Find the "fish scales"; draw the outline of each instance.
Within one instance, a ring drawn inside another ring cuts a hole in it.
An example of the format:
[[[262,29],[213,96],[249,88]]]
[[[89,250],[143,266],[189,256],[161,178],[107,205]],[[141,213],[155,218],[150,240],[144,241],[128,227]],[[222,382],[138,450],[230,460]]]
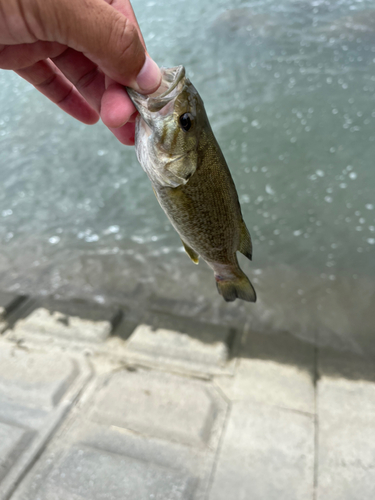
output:
[[[189,244],[204,260],[214,262],[218,260],[226,259],[234,264],[234,257],[239,241],[239,231],[237,219],[241,217],[237,200],[232,195],[233,191],[226,187],[232,180],[228,171],[216,167],[219,160],[216,148],[207,147],[202,143],[202,158],[194,175],[186,185],[175,188],[156,188],[159,201],[172,223],[185,242]],[[226,244],[229,240],[231,245]],[[232,216],[234,213],[238,218]]]

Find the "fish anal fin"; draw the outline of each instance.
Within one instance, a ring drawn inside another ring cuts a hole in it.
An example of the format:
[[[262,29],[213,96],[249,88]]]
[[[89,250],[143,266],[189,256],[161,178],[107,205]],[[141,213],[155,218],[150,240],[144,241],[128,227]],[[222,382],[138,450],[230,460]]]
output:
[[[242,221],[240,225],[240,241],[238,251],[240,252],[250,260],[252,260],[252,244],[250,235],[248,230],[244,221]]]
[[[192,261],[196,264],[200,263],[199,262],[199,255],[188,245],[181,239],[182,242],[185,250],[188,255]]]

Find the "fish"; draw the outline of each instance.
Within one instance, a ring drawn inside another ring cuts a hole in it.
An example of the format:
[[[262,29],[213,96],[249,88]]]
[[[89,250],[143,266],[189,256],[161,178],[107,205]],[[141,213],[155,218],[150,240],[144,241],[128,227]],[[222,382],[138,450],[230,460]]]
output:
[[[200,256],[213,271],[218,291],[228,303],[238,298],[250,302],[256,302],[256,293],[249,279],[239,266],[236,253],[238,251],[252,261],[252,243],[250,234],[243,219],[236,188],[227,164],[211,128],[201,97],[186,75],[184,65],[170,68],[161,68],[162,82],[158,90],[150,95],[143,95],[127,87],[128,94],[139,113],[136,119],[135,134],[135,147],[138,160],[151,182],[157,200],[180,237],[185,250],[192,261],[197,265]]]

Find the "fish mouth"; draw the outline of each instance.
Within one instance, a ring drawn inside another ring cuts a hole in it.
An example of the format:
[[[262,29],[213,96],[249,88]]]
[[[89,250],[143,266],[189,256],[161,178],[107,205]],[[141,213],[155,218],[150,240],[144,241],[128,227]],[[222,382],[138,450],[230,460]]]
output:
[[[171,68],[161,68],[162,80],[160,86],[155,93],[148,95],[143,95],[130,88],[126,88],[128,94],[134,105],[146,123],[151,119],[150,113],[158,112],[174,99],[180,92],[185,76],[185,67],[181,65]]]

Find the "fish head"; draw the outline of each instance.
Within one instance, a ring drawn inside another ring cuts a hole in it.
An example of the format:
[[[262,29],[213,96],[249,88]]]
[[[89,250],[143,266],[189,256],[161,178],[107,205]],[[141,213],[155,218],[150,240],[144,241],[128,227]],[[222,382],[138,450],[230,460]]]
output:
[[[153,182],[172,187],[176,187],[187,183],[198,167],[198,146],[202,131],[205,126],[209,126],[202,99],[195,88],[185,74],[184,66],[170,68],[162,68],[162,82],[157,92],[150,95],[142,95],[131,89],[127,89],[129,95],[139,113],[136,129],[136,147],[139,160]]]

